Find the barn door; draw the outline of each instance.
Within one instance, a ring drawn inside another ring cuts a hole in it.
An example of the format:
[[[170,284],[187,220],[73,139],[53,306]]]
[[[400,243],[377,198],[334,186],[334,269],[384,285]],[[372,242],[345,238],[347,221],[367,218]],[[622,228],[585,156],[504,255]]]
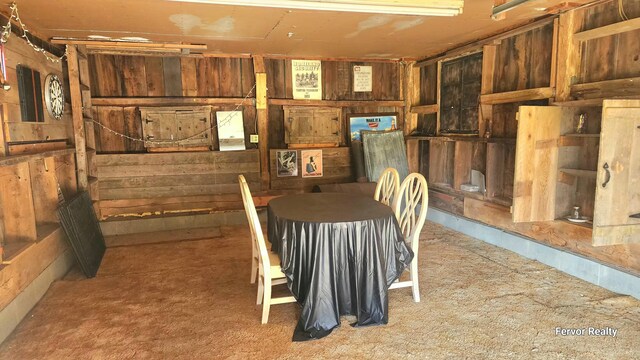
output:
[[[604,102],[600,143],[594,214],[593,245],[608,245],[617,244],[640,243],[640,100],[612,100]]]
[[[513,197],[513,207],[512,214],[514,222],[530,222],[555,220],[555,206],[558,154],[558,140],[560,136],[562,120],[567,110],[561,107],[543,106],[520,106],[519,114],[516,149]]]

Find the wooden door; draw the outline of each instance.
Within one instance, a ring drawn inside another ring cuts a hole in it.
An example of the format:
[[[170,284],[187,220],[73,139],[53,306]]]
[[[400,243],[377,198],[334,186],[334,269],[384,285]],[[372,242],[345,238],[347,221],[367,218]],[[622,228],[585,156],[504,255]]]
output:
[[[548,106],[520,106],[516,145],[512,216],[514,222],[530,222],[555,220],[555,207],[558,154],[558,140],[561,134],[562,118],[566,116],[572,116],[572,111],[568,108]]]
[[[608,100],[603,103],[602,122],[596,188],[596,196],[594,212],[593,245],[597,246],[619,244],[640,243],[640,100]]]
[[[206,146],[211,143],[209,130],[207,131],[210,127],[210,117],[208,113],[204,111],[176,111],[177,135],[177,139],[186,139],[180,143],[182,146],[193,145],[201,145]]]
[[[174,146],[169,143],[177,138],[177,130],[176,117],[174,112],[150,112],[142,114],[143,135],[145,140],[145,147],[161,147]],[[159,141],[167,141],[167,144],[157,143]]]
[[[340,109],[334,108],[321,109],[321,108],[314,111],[314,133],[315,143],[324,144],[338,144],[341,138],[340,113]]]

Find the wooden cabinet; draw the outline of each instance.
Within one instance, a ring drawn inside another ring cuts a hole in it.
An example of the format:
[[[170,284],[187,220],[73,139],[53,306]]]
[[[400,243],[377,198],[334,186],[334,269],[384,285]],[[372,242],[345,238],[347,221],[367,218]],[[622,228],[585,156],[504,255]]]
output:
[[[143,133],[145,141],[145,147],[150,148],[185,147],[204,146],[209,146],[213,144],[211,132],[211,108],[207,106],[199,107],[158,107],[140,108],[141,114]]]
[[[315,146],[338,146],[342,139],[341,112],[341,108],[319,107],[288,107],[284,106],[284,113],[285,143],[292,147],[296,147],[297,145],[312,144]]]
[[[517,223],[563,219],[570,215],[574,206],[579,206],[581,214],[593,219],[593,246],[619,244],[640,243],[640,170],[640,100],[604,100],[600,118],[592,114],[600,114],[600,109],[554,106],[547,107],[527,106],[520,107],[513,192],[513,221]],[[581,115],[590,117],[589,123],[584,126],[584,132],[576,133],[576,120]]]

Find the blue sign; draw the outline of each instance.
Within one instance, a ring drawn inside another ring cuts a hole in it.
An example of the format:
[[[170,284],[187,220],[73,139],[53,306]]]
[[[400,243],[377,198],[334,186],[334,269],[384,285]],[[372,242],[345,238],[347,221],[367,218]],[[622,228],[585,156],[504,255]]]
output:
[[[351,141],[356,140],[361,141],[361,136],[360,131],[362,130],[381,131],[396,130],[396,115],[381,115],[379,116],[373,115],[371,116],[358,116],[350,117],[350,123]]]

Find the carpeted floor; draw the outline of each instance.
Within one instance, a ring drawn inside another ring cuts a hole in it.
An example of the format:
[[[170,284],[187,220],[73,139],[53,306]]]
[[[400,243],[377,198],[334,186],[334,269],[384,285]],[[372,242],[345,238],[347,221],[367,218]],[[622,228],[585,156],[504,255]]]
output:
[[[211,359],[215,358],[254,359],[412,358],[417,359],[467,358],[618,359],[638,358],[640,341],[640,301],[615,294],[509,252],[459,234],[432,223],[426,223],[420,250],[420,278],[422,302],[413,303],[409,288],[390,291],[389,325],[352,329],[349,317],[343,318],[342,325],[326,338],[312,342],[292,343],[291,338],[299,311],[298,304],[273,305],[268,325],[260,325],[261,309],[255,305],[256,286],[249,283],[250,246],[247,227],[223,227],[221,237],[207,240],[111,248],[107,252],[98,276],[88,281],[73,271],[64,280],[55,282],[43,299],[0,348],[0,359]],[[556,328],[614,328],[617,336],[556,336]]]

